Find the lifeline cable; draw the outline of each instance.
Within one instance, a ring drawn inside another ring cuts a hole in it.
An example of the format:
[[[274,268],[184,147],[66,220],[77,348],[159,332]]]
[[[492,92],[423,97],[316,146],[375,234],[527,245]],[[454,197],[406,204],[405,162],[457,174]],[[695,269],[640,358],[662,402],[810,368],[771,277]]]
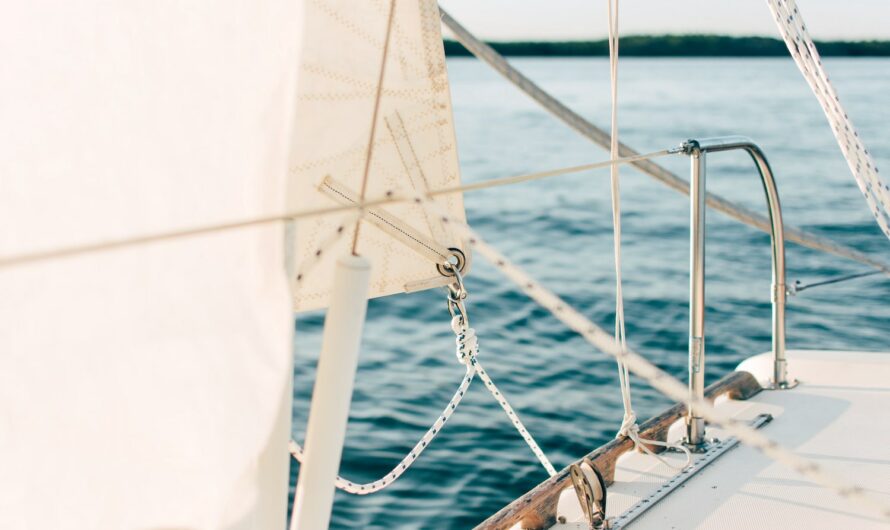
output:
[[[840,283],[852,280],[876,275],[882,273],[879,271],[869,271],[865,272],[852,274],[835,277],[824,280],[801,285],[799,281],[792,285],[788,285],[788,294],[792,296],[809,289],[822,286]]]

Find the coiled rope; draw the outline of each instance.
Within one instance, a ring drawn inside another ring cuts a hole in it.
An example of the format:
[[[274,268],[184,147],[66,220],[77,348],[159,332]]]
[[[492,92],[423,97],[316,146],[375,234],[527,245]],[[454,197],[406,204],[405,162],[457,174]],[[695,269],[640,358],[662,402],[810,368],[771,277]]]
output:
[[[671,468],[682,469],[690,465],[692,461],[692,454],[682,443],[672,443],[643,438],[639,434],[639,428],[636,415],[632,405],[629,369],[621,356],[617,360],[620,387],[624,411],[623,421],[615,437],[625,436],[633,441],[636,448],[641,449]],[[615,305],[615,340],[623,351],[627,349],[622,283],[620,183],[620,166],[613,165],[610,172],[613,231],[613,244],[616,292]],[[613,159],[619,155],[619,140],[617,114],[618,98],[618,68],[619,46],[618,15],[619,0],[606,0],[608,5],[608,33],[610,76],[611,116],[610,155]],[[681,451],[686,455],[685,463],[679,468],[650,449],[651,444]]]
[[[556,470],[533,437],[521,421],[513,408],[485,370],[478,358],[479,348],[476,332],[469,324],[465,303],[467,293],[460,272],[447,263],[446,268],[454,274],[455,281],[449,288],[449,310],[452,314],[451,328],[455,335],[457,361],[467,369],[459,386],[437,419],[414,446],[393,469],[377,480],[367,483],[358,483],[338,475],[335,482],[337,488],[351,494],[364,495],[380,491],[397,480],[419,457],[437,435],[456,410],[476,374],[499,404],[518,432],[550,476],[556,475]],[[289,445],[290,454],[299,462],[303,462],[304,452],[300,444],[291,439]],[[307,262],[298,275],[301,280],[309,269],[315,262]],[[344,231],[337,229],[337,237],[328,239],[326,243],[331,244]]]

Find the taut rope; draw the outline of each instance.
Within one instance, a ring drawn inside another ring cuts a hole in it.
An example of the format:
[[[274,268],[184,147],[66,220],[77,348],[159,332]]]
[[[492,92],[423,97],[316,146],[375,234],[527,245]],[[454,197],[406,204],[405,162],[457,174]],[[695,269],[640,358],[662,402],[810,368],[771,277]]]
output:
[[[454,281],[449,288],[449,310],[452,314],[451,328],[456,338],[456,354],[458,362],[467,368],[460,384],[441,414],[415,445],[392,470],[376,481],[365,483],[358,483],[337,475],[335,483],[337,488],[351,494],[364,495],[380,491],[397,480],[420,456],[455,412],[475,376],[479,376],[486,388],[499,404],[518,432],[550,476],[556,475],[556,470],[535,440],[525,427],[504,395],[491,379],[478,359],[479,347],[475,330],[469,324],[465,303],[467,293],[460,273],[449,262],[444,267],[454,274]],[[289,444],[290,453],[297,461],[302,462],[304,454],[302,446],[292,439]],[[301,270],[299,277],[305,276],[308,268]]]
[[[244,219],[240,219],[115,239],[103,240],[11,255],[0,255],[0,269],[115,250],[178,239],[228,231],[245,229],[274,223],[291,221],[352,211],[360,213],[368,208],[413,200],[414,196],[398,195],[395,190],[389,190],[381,197],[353,204],[296,210]],[[431,197],[499,187],[573,173],[631,163],[681,152],[680,147],[622,158],[514,176],[495,178],[474,183],[431,190],[426,195]]]
[[[391,0],[388,16],[386,30],[381,57],[378,81],[376,87],[374,103],[371,120],[371,124],[365,158],[360,194],[360,202],[364,202],[366,193],[371,162],[372,160],[377,121],[381,98],[393,22],[396,5],[396,0]],[[352,244],[352,254],[356,255],[358,241],[361,223],[361,216],[356,222]]]
[[[608,148],[611,142],[609,134],[566,106],[513,67],[495,50],[477,38],[447,13],[440,8],[443,23],[451,30],[457,40],[476,57],[486,63],[549,112],[588,139],[601,146]],[[890,275],[890,265],[884,261],[814,233],[785,224],[785,239],[811,248],[860,262]],[[771,224],[767,217],[728,200],[709,191],[705,197],[708,206],[740,222],[770,234]],[[634,167],[680,193],[689,195],[689,182],[655,162],[644,160],[632,163]],[[638,152],[628,146],[619,142],[619,152],[626,157],[634,156]]]
[[[890,186],[882,182],[876,164],[852,123],[826,73],[817,49],[807,30],[795,0],[767,0],[781,34],[794,60],[821,106],[831,126],[833,133],[855,179],[876,221],[886,236],[890,239]]]
[[[882,499],[878,499],[862,488],[826,470],[813,460],[802,457],[783,447],[755,429],[718,411],[707,399],[700,399],[690,395],[686,385],[668,374],[629,348],[623,348],[612,337],[582,314],[559,297],[545,288],[485,241],[464,222],[452,218],[436,203],[427,199],[425,203],[439,213],[465,235],[471,247],[496,266],[498,270],[517,285],[520,290],[600,351],[623,362],[629,370],[667,397],[695,408],[706,421],[716,425],[741,442],[759,451],[768,457],[808,478],[817,484],[875,512],[885,519],[890,520],[890,506]]]
[[[678,469],[676,466],[649,449],[648,445],[656,445],[676,449],[685,453],[686,461],[679,469],[687,467],[692,461],[691,452],[683,445],[642,438],[639,434],[637,418],[632,405],[629,369],[621,356],[617,360],[620,387],[624,411],[623,421],[617,433],[618,437],[625,436],[633,441],[636,448],[640,448],[669,467]],[[614,262],[616,290],[615,305],[615,340],[623,351],[627,350],[622,284],[621,247],[620,168],[614,164],[610,170],[613,231]],[[610,157],[618,156],[619,149],[617,112],[618,108],[618,68],[619,46],[618,15],[619,0],[607,0],[609,24],[608,33],[610,73],[611,113]]]

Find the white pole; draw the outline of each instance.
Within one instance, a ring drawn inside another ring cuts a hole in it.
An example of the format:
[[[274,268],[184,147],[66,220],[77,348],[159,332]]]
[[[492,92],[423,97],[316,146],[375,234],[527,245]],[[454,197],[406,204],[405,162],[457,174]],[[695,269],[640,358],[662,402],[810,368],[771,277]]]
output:
[[[300,469],[291,522],[291,530],[320,530],[328,528],[335,489],[335,481],[341,459],[366,309],[371,267],[364,257],[349,255],[339,259],[336,267],[332,297],[325,321],[322,346],[310,410],[305,447],[305,457]]]

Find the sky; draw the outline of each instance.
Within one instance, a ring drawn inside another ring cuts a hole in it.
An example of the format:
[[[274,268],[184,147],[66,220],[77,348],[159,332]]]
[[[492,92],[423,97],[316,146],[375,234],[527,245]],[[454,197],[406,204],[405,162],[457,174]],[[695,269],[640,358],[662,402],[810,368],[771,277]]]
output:
[[[607,0],[439,0],[440,5],[473,33],[487,40],[588,40],[605,38],[607,28]],[[777,30],[765,0],[621,0],[619,16],[621,34],[709,33],[714,34],[777,36]],[[797,4],[812,36],[820,40],[890,40],[890,0],[798,0]]]

